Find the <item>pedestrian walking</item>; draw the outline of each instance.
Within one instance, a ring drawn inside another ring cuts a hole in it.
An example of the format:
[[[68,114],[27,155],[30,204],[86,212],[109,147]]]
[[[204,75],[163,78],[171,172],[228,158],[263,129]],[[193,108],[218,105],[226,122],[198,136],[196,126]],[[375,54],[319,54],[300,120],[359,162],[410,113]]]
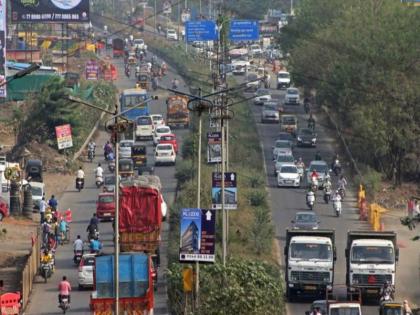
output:
[[[45,218],[45,213],[47,206],[48,208],[48,204],[45,200],[45,197],[42,197],[42,198],[39,205],[40,216],[40,220],[41,226],[44,222]]]

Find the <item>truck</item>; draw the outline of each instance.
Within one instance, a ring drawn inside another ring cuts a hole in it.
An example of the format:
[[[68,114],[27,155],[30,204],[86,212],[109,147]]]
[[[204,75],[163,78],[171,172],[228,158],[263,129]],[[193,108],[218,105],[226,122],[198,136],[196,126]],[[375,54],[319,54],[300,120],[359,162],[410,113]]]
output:
[[[167,106],[167,125],[172,128],[175,127],[181,127],[188,128],[190,120],[188,106],[188,101],[189,101],[188,97],[179,95],[172,95],[168,97],[166,102]]]
[[[346,260],[346,283],[348,291],[360,290],[363,296],[370,295],[374,295],[378,296],[382,287],[385,282],[395,286],[396,266],[399,255],[399,250],[397,246],[397,236],[395,232],[389,231],[378,232],[368,231],[349,231],[347,235],[347,244],[345,252]]]
[[[147,254],[139,253],[119,254],[119,299],[120,311],[125,314],[134,314],[153,315],[154,295],[152,273],[152,264],[151,259]],[[93,315],[106,314],[112,314],[115,306],[115,292],[114,265],[115,259],[114,255],[105,255],[95,257],[94,274],[94,290],[91,294],[90,301],[90,308]]]
[[[332,289],[334,278],[334,269],[336,257],[335,240],[335,230],[292,230],[286,229],[286,244],[284,248],[286,291],[286,296],[290,301],[297,295],[302,294],[319,295],[320,292],[323,296],[325,292]]]

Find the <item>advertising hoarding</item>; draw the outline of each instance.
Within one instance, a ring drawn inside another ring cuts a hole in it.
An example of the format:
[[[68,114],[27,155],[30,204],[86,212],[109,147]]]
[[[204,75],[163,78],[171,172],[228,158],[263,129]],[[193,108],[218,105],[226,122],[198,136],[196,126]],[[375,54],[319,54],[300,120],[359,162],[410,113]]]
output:
[[[224,187],[225,185],[224,192],[225,200],[224,208],[229,210],[233,210],[237,209],[237,177],[235,172],[224,172]],[[212,201],[212,209],[218,210],[222,209],[222,177],[221,172],[212,172],[212,189],[211,193]]]
[[[207,151],[207,159],[208,163],[220,163],[221,161],[221,143],[222,141],[221,132],[208,132],[207,135],[208,142]]]
[[[5,98],[7,95],[7,88],[5,84],[4,84],[6,80],[6,65],[5,67],[6,59],[6,33],[7,29],[6,24],[6,1],[0,1],[0,85],[2,85],[0,88],[0,98]]]
[[[72,140],[71,125],[69,124],[65,125],[56,126],[55,128],[57,141],[58,147],[59,150],[69,148],[73,146]]]

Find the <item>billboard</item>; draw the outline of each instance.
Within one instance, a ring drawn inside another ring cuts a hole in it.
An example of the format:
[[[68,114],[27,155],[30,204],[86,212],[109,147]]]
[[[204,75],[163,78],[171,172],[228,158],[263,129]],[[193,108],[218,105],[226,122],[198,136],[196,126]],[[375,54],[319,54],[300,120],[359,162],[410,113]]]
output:
[[[61,22],[82,23],[89,22],[90,19],[89,14],[89,0],[13,0],[11,3],[11,19],[13,23],[22,22],[30,22],[34,23],[38,22],[42,23],[47,22],[63,23]]]
[[[235,172],[224,172],[224,195],[225,199],[224,208],[229,210],[233,210],[237,209],[237,177]],[[218,210],[222,209],[222,177],[221,172],[212,172],[212,188],[211,192],[212,202],[212,209]]]
[[[7,92],[7,87],[5,83],[6,79],[6,72],[5,74],[6,69],[5,65],[6,61],[6,33],[7,29],[6,24],[6,1],[0,1],[0,97],[4,99],[7,95],[6,90]]]
[[[180,262],[189,262],[193,261],[210,262],[215,262],[215,229],[216,215],[215,210],[192,208],[185,208],[181,210],[180,235],[180,243],[179,258]]]
[[[221,145],[222,139],[221,132],[208,132],[207,135],[208,142],[207,151],[207,162],[210,163],[220,163],[222,159],[221,158]]]
[[[59,150],[69,148],[73,146],[72,139],[71,127],[70,124],[65,125],[56,126],[55,128],[57,141],[58,147]]]
[[[86,80],[98,80],[99,74],[99,67],[98,63],[94,60],[89,60],[91,61],[86,62],[85,71],[86,76]]]

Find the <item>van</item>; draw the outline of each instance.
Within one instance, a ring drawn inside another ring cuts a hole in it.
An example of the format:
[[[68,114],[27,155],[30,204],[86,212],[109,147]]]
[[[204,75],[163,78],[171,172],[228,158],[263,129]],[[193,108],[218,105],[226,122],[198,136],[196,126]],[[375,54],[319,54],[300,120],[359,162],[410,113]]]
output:
[[[151,139],[153,135],[153,130],[154,128],[152,119],[149,115],[147,116],[139,116],[136,120],[136,138],[137,140],[146,139]]]
[[[298,121],[296,116],[294,115],[282,115],[280,119],[280,131],[284,132],[288,132],[293,134],[296,133],[298,126]]]

